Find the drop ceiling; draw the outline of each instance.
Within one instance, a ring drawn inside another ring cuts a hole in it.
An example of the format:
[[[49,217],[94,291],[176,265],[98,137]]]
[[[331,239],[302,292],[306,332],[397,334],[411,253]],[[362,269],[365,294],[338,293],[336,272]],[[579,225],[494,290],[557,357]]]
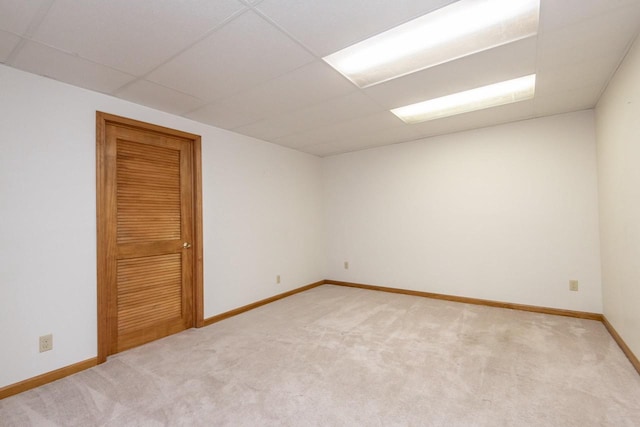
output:
[[[541,0],[539,34],[361,90],[324,62],[322,57],[419,16],[450,4],[452,0],[106,0],[0,0],[0,61],[6,65],[288,147],[319,156],[330,155],[524,119],[592,108],[640,29],[640,0]],[[536,96],[531,100],[413,125],[405,124],[388,110],[393,108],[533,73],[537,74]]]

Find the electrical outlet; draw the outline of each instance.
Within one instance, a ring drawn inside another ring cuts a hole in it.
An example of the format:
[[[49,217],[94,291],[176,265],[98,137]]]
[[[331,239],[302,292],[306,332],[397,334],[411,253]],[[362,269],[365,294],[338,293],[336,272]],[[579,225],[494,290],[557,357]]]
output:
[[[276,284],[280,284],[281,283],[281,279],[280,275],[277,275],[276,278]]]
[[[572,291],[576,291],[576,293],[579,289],[579,287],[578,280],[570,280],[569,283],[569,290]]]
[[[53,343],[52,334],[47,334],[49,335],[40,336],[39,339],[39,351],[42,352],[52,350],[53,346]]]
[[[349,269],[349,263],[348,261],[344,261],[344,269]]]

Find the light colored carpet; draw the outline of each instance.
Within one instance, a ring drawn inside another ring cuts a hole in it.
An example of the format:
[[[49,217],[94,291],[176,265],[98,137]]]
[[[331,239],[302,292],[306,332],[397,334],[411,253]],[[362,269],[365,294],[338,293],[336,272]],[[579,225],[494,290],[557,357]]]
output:
[[[0,426],[430,426],[640,426],[640,377],[599,322],[448,302],[394,294],[324,285],[202,329],[195,329],[110,357],[105,364],[44,386],[0,401]]]

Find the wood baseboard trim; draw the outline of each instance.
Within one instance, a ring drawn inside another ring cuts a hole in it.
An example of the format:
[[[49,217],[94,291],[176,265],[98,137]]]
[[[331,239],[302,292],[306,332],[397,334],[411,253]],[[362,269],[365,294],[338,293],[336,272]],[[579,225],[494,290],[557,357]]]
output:
[[[325,284],[324,280],[304,286],[265,299],[237,308],[214,316],[204,319],[204,326],[208,326],[212,324],[248,311],[270,303],[290,296]]]
[[[426,292],[379,286],[332,280],[323,280],[252,303],[209,318],[204,320],[204,327],[209,325],[295,294],[326,284],[408,295],[479,305],[556,315],[601,321],[636,370],[640,375],[640,361],[627,345],[605,316],[601,314],[518,304]],[[46,384],[93,367],[97,365],[97,358],[92,358],[0,388],[0,400]]]
[[[457,296],[410,290],[371,285],[331,280],[325,280],[325,284],[331,284],[335,285],[394,293],[409,295],[469,304],[480,305],[524,311],[563,316],[577,318],[602,321],[602,315],[598,313],[594,313],[544,307],[502,302],[496,301]]]
[[[640,361],[638,358],[628,346],[612,325],[604,315],[602,317],[602,321],[605,327],[613,338],[639,374],[640,374]]]
[[[0,399],[2,399],[46,384],[68,376],[98,365],[97,364],[97,358],[92,358],[80,362],[57,369],[4,387],[0,388]]]

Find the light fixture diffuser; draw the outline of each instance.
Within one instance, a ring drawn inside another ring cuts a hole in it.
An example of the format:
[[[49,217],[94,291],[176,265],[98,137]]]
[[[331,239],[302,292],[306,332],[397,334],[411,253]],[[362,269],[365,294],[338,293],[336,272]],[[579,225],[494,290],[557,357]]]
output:
[[[329,64],[361,88],[370,86],[437,65],[537,34],[539,14],[539,0],[461,0],[322,58]]]
[[[492,107],[522,101],[533,98],[535,93],[536,74],[530,75],[453,94],[394,109],[390,111],[406,123],[413,124]]]

